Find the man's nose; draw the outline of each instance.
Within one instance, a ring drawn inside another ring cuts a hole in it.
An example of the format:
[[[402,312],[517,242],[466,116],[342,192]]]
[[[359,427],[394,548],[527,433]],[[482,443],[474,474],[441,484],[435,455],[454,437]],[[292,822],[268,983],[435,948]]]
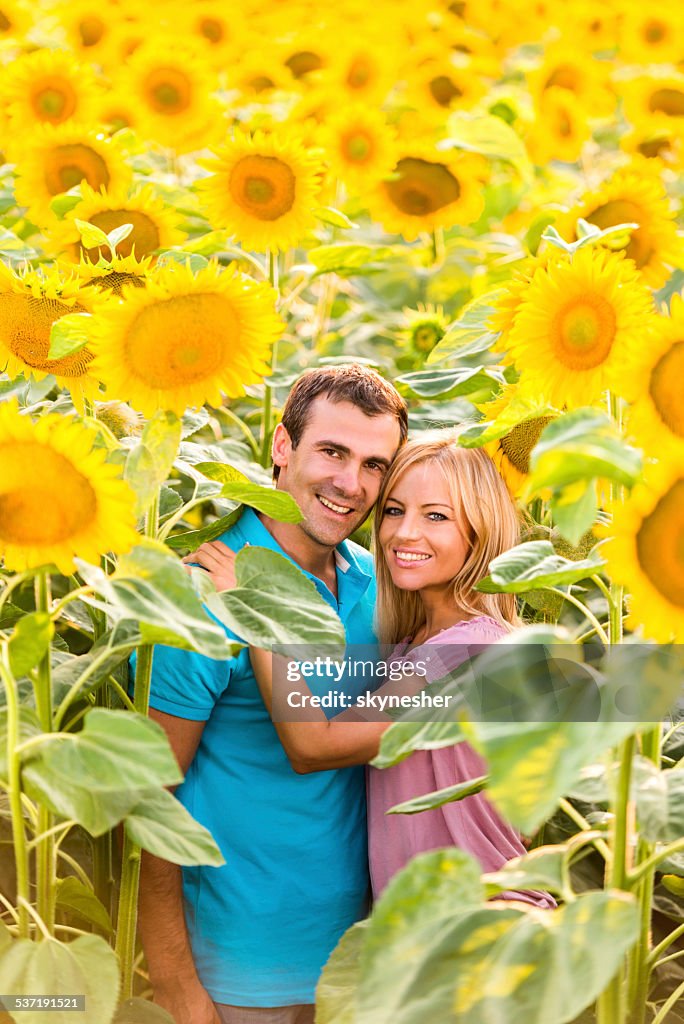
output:
[[[363,492],[363,488],[361,480],[361,467],[349,463],[339,467],[333,478],[333,483],[336,489],[342,494],[349,498],[358,498]]]

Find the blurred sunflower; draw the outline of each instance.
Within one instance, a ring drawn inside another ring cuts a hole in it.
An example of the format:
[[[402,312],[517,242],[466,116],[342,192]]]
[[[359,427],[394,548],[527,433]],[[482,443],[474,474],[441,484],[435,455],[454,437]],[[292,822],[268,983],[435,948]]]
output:
[[[121,297],[123,286],[129,284],[134,287],[145,287],[150,273],[151,257],[147,256],[139,260],[135,256],[131,255],[125,257],[117,255],[112,259],[101,258],[94,263],[82,258],[78,269],[79,277],[84,283],[88,283],[103,291],[109,291],[116,295]]]
[[[629,601],[630,625],[634,628],[643,626],[645,638],[661,642],[684,642],[684,472],[681,458],[651,464],[646,468],[643,481],[635,486],[626,502],[615,507],[609,538],[603,549],[608,560],[608,570],[612,578],[627,587],[631,596]]]
[[[568,48],[565,39],[545,47],[541,64],[527,75],[528,84],[536,106],[540,106],[544,93],[553,88],[563,89],[571,93],[585,111],[590,111],[594,117],[611,113],[615,106],[616,97],[609,80],[610,65],[606,62],[587,59],[583,52]]]
[[[319,26],[307,20],[299,23],[292,21],[288,11],[287,16],[287,32],[280,35],[277,46],[278,60],[289,72],[295,80],[303,84],[312,76],[316,77],[321,70],[329,66],[335,46],[334,37],[329,37],[326,32],[321,32]],[[292,31],[291,25],[297,25],[296,31]]]
[[[284,250],[296,245],[315,222],[314,213],[322,168],[317,157],[308,152],[298,139],[257,131],[252,137],[238,129],[231,140],[215,151],[215,158],[199,162],[215,173],[200,181],[198,187],[210,220],[218,228],[226,228],[236,236],[243,248],[262,252]]]
[[[68,260],[77,262],[83,257],[95,263],[104,254],[100,248],[84,249],[75,223],[76,219],[91,223],[107,233],[128,222],[133,225],[133,230],[117,247],[117,255],[128,258],[134,251],[137,258],[150,255],[160,248],[169,248],[182,242],[186,234],[178,229],[179,215],[156,194],[153,186],[147,185],[137,189],[130,196],[126,189],[120,189],[95,191],[84,184],[81,188],[83,200],[73,208],[64,220],[51,229],[48,250],[60,253]]]
[[[321,130],[319,138],[332,174],[338,177],[354,192],[361,195],[374,183],[390,175],[396,163],[396,132],[388,123],[382,112],[361,104],[343,106],[341,111],[328,119]]]
[[[623,365],[640,346],[653,309],[650,294],[631,262],[617,254],[587,246],[570,256],[550,263],[535,274],[521,302],[507,340],[508,350],[527,387],[540,391],[555,407],[587,405],[599,400],[605,388],[614,387],[619,394]]]
[[[206,54],[214,67],[218,69],[224,68],[235,59],[239,52],[246,32],[246,25],[240,9],[234,4],[229,8],[218,0],[195,0],[190,4],[183,4],[179,11],[179,20],[184,36],[186,32],[190,41],[203,44],[206,48]]]
[[[119,88],[117,79],[114,79],[111,87],[109,87],[98,103],[95,117],[98,124],[107,129],[107,133],[111,135],[123,129],[137,130],[140,122],[140,116],[137,104],[123,89]]]
[[[406,102],[420,110],[423,115],[433,114],[440,124],[446,115],[455,108],[470,109],[485,92],[483,81],[467,62],[460,66],[447,56],[443,56],[438,59],[433,59],[417,64],[407,78]]]
[[[224,69],[224,75],[228,89],[237,93],[237,101],[243,103],[269,103],[273,98],[274,94],[292,91],[296,84],[294,78],[286,68],[277,65],[272,54],[261,45],[261,41],[248,35],[243,51],[236,55],[234,62]]]
[[[32,25],[32,18],[26,5],[16,0],[0,0],[0,40],[22,40]]]
[[[348,102],[382,103],[395,81],[399,62],[399,55],[396,48],[388,43],[386,33],[374,26],[350,39],[347,31],[340,35],[340,45],[332,55],[329,65],[321,72],[320,81],[322,87],[338,97],[338,103],[344,96]]]
[[[558,415],[557,411],[537,395],[529,394],[517,384],[508,386],[493,400],[477,407],[490,425],[490,431],[498,435],[483,446],[493,460],[513,497],[519,497],[530,470],[530,455],[545,427]]]
[[[136,101],[139,113],[139,131],[141,135],[182,153],[204,148],[220,129],[220,108],[210,95],[219,85],[203,61],[202,50],[180,42],[172,35],[165,39],[158,37],[140,47],[134,52],[121,76],[121,85]]]
[[[684,405],[682,401],[681,389],[684,378],[684,299],[676,294],[672,299],[669,317],[661,315],[653,320],[647,339],[633,365],[624,370],[624,393],[635,401],[629,412],[629,431],[636,444],[644,448],[650,455],[659,456],[667,449],[672,449],[681,459],[684,455]]]
[[[674,129],[680,132],[684,129],[684,74],[675,73],[665,69],[653,69],[650,73],[623,78],[617,83],[623,100],[626,117],[636,128],[645,132],[657,133],[660,129]]]
[[[620,14],[617,4],[605,4],[599,7],[590,0],[575,0],[571,8],[572,28],[576,37],[581,41],[581,45],[592,53],[599,51],[616,49]]]
[[[646,160],[642,159],[627,167],[620,169],[599,188],[584,195],[578,205],[570,211],[566,217],[555,224],[562,235],[573,241],[576,222],[580,217],[601,229],[624,223],[635,223],[640,226],[632,232],[623,250],[641,272],[646,283],[654,289],[661,287],[669,278],[672,267],[679,265],[684,255],[684,248],[678,234],[676,221],[660,176],[651,170]]]
[[[66,576],[74,570],[74,556],[96,564],[104,553],[128,551],[138,539],[133,512],[135,497],[129,485],[120,479],[121,467],[106,463],[106,449],[97,446],[98,433],[69,417],[51,413],[33,423],[29,416],[20,414],[16,402],[12,400],[0,406],[0,553],[7,569],[21,571],[52,563]]]
[[[50,202],[56,196],[84,182],[96,191],[103,187],[113,191],[127,184],[131,176],[122,146],[115,139],[107,139],[94,129],[68,123],[60,126],[45,125],[35,130],[29,141],[12,150],[16,165],[15,192],[18,204],[28,208],[28,216],[40,226],[54,219],[50,209]]]
[[[89,0],[69,0],[59,5],[55,12],[72,48],[83,58],[96,62],[100,59],[101,52],[109,43],[113,32],[121,17],[120,13],[114,5],[106,2],[94,4]]]
[[[621,135],[620,146],[627,154],[637,155],[651,161],[658,167],[666,166],[674,168],[681,168],[684,162],[684,142],[683,133],[668,125],[661,125],[655,129],[648,128],[634,129]]]
[[[426,356],[442,339],[446,333],[448,326],[448,322],[444,315],[443,307],[439,305],[418,303],[416,309],[405,307],[403,311],[405,326],[402,331],[402,335],[413,350],[419,355]]]
[[[570,90],[554,86],[544,91],[538,102],[536,114],[525,135],[525,142],[532,160],[539,166],[544,166],[549,162],[555,160],[573,162],[579,159],[584,145],[591,137],[591,130],[588,123],[586,109]]]
[[[447,228],[457,224],[467,224],[475,222],[481,214],[484,206],[482,173],[483,163],[480,158],[468,154],[440,153],[429,145],[417,143],[411,148],[407,147],[395,166],[392,177],[379,183],[369,196],[369,205],[372,216],[379,221],[388,232],[401,234],[406,241],[412,241],[422,232],[430,232],[439,227]]]
[[[631,6],[627,5],[621,14],[618,40],[620,56],[625,62],[644,65],[673,64],[681,59],[681,42],[684,31],[684,13],[675,5],[664,5],[660,7],[650,8],[635,4]]]
[[[100,385],[92,372],[92,354],[87,346],[72,354],[58,359],[49,359],[50,333],[53,323],[65,315],[82,312],[92,312],[95,299],[92,290],[86,287],[75,276],[63,277],[53,271],[44,276],[33,270],[20,275],[0,264],[0,365],[12,379],[20,374],[40,380],[50,374],[54,375],[59,385],[68,389],[78,410],[83,411],[85,397],[94,401]]]
[[[98,88],[91,65],[80,65],[68,51],[60,50],[39,49],[31,53],[22,55],[4,69],[0,86],[7,112],[17,127],[23,130],[36,123],[60,124],[72,118],[78,118],[84,123],[93,119],[98,95]]]
[[[181,416],[189,406],[200,406],[206,402],[220,407],[223,395],[244,395],[245,385],[259,383],[270,371],[268,360],[270,349],[282,331],[282,323],[275,310],[276,293],[265,283],[257,283],[231,270],[222,272],[214,263],[194,275],[186,265],[162,269],[150,277],[145,289],[124,288],[124,302],[115,307],[108,305],[96,322],[95,365],[112,396],[121,395],[145,415],[152,415],[157,409],[172,410]]]

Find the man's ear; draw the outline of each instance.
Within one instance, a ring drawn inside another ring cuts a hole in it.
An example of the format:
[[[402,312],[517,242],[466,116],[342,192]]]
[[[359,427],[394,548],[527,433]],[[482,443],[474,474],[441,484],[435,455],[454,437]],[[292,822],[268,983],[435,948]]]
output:
[[[281,469],[286,467],[292,448],[292,444],[290,436],[287,430],[282,423],[278,423],[275,428],[272,443],[272,458],[273,464],[279,466]]]

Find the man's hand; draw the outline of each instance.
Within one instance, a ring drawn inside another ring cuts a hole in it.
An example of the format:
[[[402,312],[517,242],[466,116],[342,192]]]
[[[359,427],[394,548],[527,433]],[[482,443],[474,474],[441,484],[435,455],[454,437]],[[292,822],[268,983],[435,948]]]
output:
[[[221,1024],[219,1016],[214,1004],[206,990],[195,976],[194,980],[175,978],[172,983],[165,985],[158,984],[154,986],[154,1002],[171,1014],[177,1024]]]
[[[218,592],[236,588],[236,579],[234,565],[236,553],[221,541],[211,541],[203,544],[194,552],[182,558],[183,563],[188,565],[195,564],[200,566],[208,572]]]

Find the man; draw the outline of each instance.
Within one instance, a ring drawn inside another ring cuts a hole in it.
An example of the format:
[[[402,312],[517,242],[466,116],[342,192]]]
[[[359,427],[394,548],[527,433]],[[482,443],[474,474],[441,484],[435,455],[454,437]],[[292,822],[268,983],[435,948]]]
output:
[[[225,856],[226,866],[181,869],[145,853],[142,867],[140,927],[156,1001],[172,1013],[178,1024],[312,1024],[315,985],[322,967],[343,932],[366,912],[367,874],[364,775],[359,767],[298,776],[288,762],[254,680],[247,649],[227,663],[171,648],[155,647],[150,715],[165,729],[186,779],[176,793],[191,813],[211,831]],[[407,434],[407,408],[396,390],[372,370],[355,365],[307,371],[294,385],[273,438],[275,486],[292,494],[305,518],[298,524],[279,523],[250,509],[220,539],[236,551],[247,543],[279,551],[298,565],[342,619],[349,643],[371,643],[374,590],[371,555],[346,539],[366,519],[377,498],[382,478]]]

